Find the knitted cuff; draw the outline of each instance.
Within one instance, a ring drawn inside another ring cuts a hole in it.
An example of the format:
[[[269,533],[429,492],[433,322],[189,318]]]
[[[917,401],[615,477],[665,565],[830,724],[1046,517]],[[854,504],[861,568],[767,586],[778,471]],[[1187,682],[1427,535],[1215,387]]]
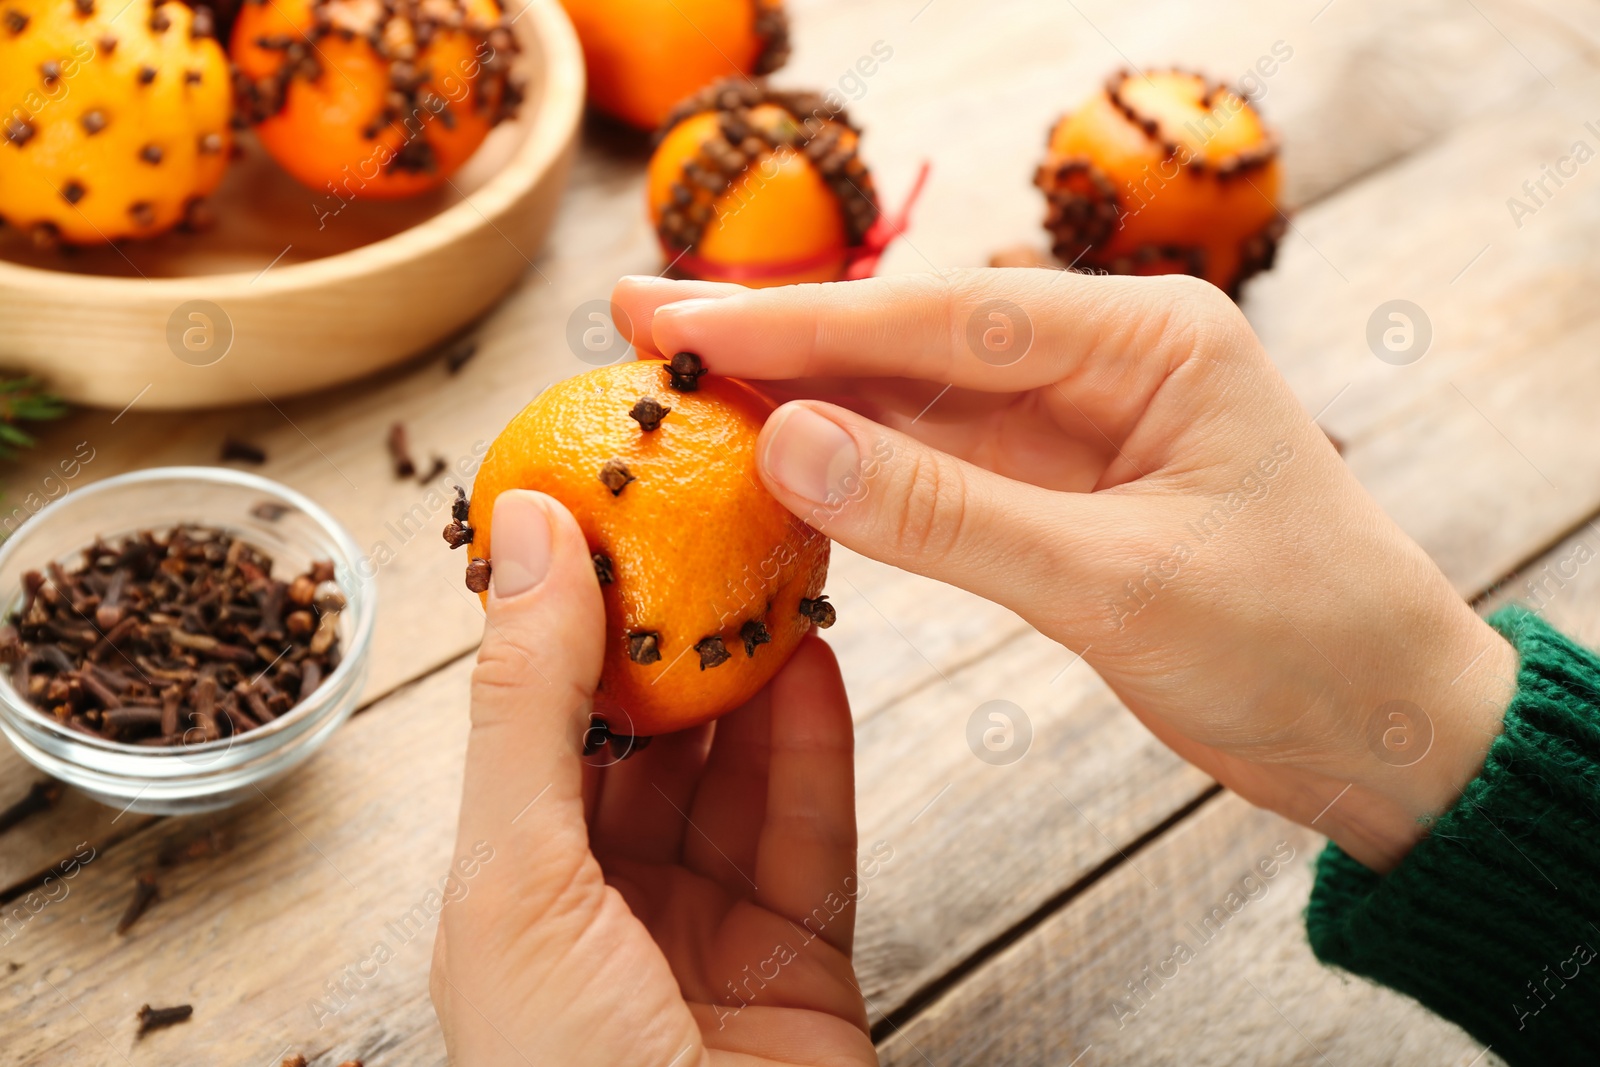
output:
[[[1310,944],[1317,958],[1407,994],[1477,1037],[1510,1063],[1595,1063],[1592,1050],[1600,1025],[1600,825],[1600,657],[1567,639],[1525,608],[1507,608],[1488,621],[1515,645],[1520,657],[1518,688],[1482,771],[1454,806],[1387,877],[1366,869],[1331,842],[1321,854],[1306,918]]]

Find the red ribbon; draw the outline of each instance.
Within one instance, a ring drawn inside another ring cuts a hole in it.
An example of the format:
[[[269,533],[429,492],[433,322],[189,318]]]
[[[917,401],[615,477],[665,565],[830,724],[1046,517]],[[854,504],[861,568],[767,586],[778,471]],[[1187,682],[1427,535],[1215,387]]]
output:
[[[900,210],[892,216],[881,212],[859,245],[846,249],[844,278],[851,280],[872,277],[880,260],[893,241],[908,230],[912,208],[920,197],[931,170],[931,164],[924,161]],[[683,254],[673,261],[672,269],[702,280],[737,282],[741,284],[804,273],[829,266],[837,259],[838,252],[831,250],[809,257],[778,262],[746,264],[726,264],[710,262],[691,253]]]
[[[849,281],[873,276],[880,260],[891,243],[909,228],[911,211],[922,192],[931,170],[931,164],[926,160],[921,164],[916,178],[899,212],[892,217],[882,212],[864,236],[861,245],[851,250],[845,276]]]

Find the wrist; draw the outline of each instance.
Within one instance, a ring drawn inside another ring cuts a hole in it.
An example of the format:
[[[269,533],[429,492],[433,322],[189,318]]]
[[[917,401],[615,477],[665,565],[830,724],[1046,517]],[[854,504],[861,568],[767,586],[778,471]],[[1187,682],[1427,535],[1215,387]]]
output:
[[[1413,667],[1409,686],[1395,689],[1410,695],[1380,702],[1355,720],[1363,726],[1364,747],[1350,760],[1350,793],[1335,806],[1323,829],[1348,854],[1379,874],[1394,868],[1460,798],[1469,783],[1479,775],[1516,690],[1517,652],[1503,637],[1461,603],[1459,619],[1415,642],[1427,664]]]

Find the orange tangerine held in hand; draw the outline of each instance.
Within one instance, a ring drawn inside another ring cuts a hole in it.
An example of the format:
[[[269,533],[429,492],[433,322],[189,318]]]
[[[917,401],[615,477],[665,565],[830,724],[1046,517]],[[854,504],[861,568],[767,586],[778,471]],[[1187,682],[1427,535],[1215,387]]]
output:
[[[755,446],[772,403],[740,380],[705,376],[698,359],[684,352],[671,361],[637,361],[603,367],[552,385],[516,416],[493,442],[476,477],[469,506],[462,500],[445,537],[454,546],[469,546],[468,587],[486,595],[492,568],[491,519],[496,498],[507,489],[532,489],[548,494],[571,510],[588,542],[607,611],[606,651],[595,713],[612,735],[645,737],[686,728],[722,715],[749,700],[775,675],[813,625],[831,626],[834,611],[822,595],[830,542],[778,504],[756,477]]]
[[[655,130],[681,100],[717,80],[728,77],[767,74],[781,67],[788,57],[787,23],[781,0],[561,0],[580,38],[587,71],[589,101],[595,108],[640,130]]]
[[[1047,160],[1038,168],[1034,182],[1047,194],[1047,227],[1054,239],[1054,253],[1066,263],[1122,274],[1186,273],[1205,278],[1234,296],[1245,279],[1271,266],[1286,221],[1277,206],[1281,177],[1277,140],[1244,96],[1193,73],[1175,71],[1119,72],[1098,95],[1058,122],[1050,136]]]
[[[231,49],[241,107],[265,148],[284,169],[306,186],[341,197],[393,198],[414,195],[439,186],[466,162],[497,123],[513,114],[523,95],[510,70],[518,44],[496,0],[254,0],[243,5],[235,24]]]
[[[741,80],[719,83],[680,105],[662,128],[647,178],[648,205],[664,254],[674,274],[759,287],[843,279],[853,250],[859,249],[880,213],[872,177],[858,155],[860,134],[841,109],[821,94],[772,90],[759,83]]]

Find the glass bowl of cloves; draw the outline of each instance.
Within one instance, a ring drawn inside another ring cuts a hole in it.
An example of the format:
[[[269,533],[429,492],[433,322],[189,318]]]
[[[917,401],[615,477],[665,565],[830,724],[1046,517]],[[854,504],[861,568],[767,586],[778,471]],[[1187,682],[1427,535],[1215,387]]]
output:
[[[309,757],[353,713],[365,685],[375,613],[374,570],[350,535],[324,510],[296,491],[259,476],[221,468],[170,466],[124,474],[78,489],[41,510],[0,546],[0,731],[35,766],[117,809],[176,815],[217,809],[259,796],[263,787]]]

